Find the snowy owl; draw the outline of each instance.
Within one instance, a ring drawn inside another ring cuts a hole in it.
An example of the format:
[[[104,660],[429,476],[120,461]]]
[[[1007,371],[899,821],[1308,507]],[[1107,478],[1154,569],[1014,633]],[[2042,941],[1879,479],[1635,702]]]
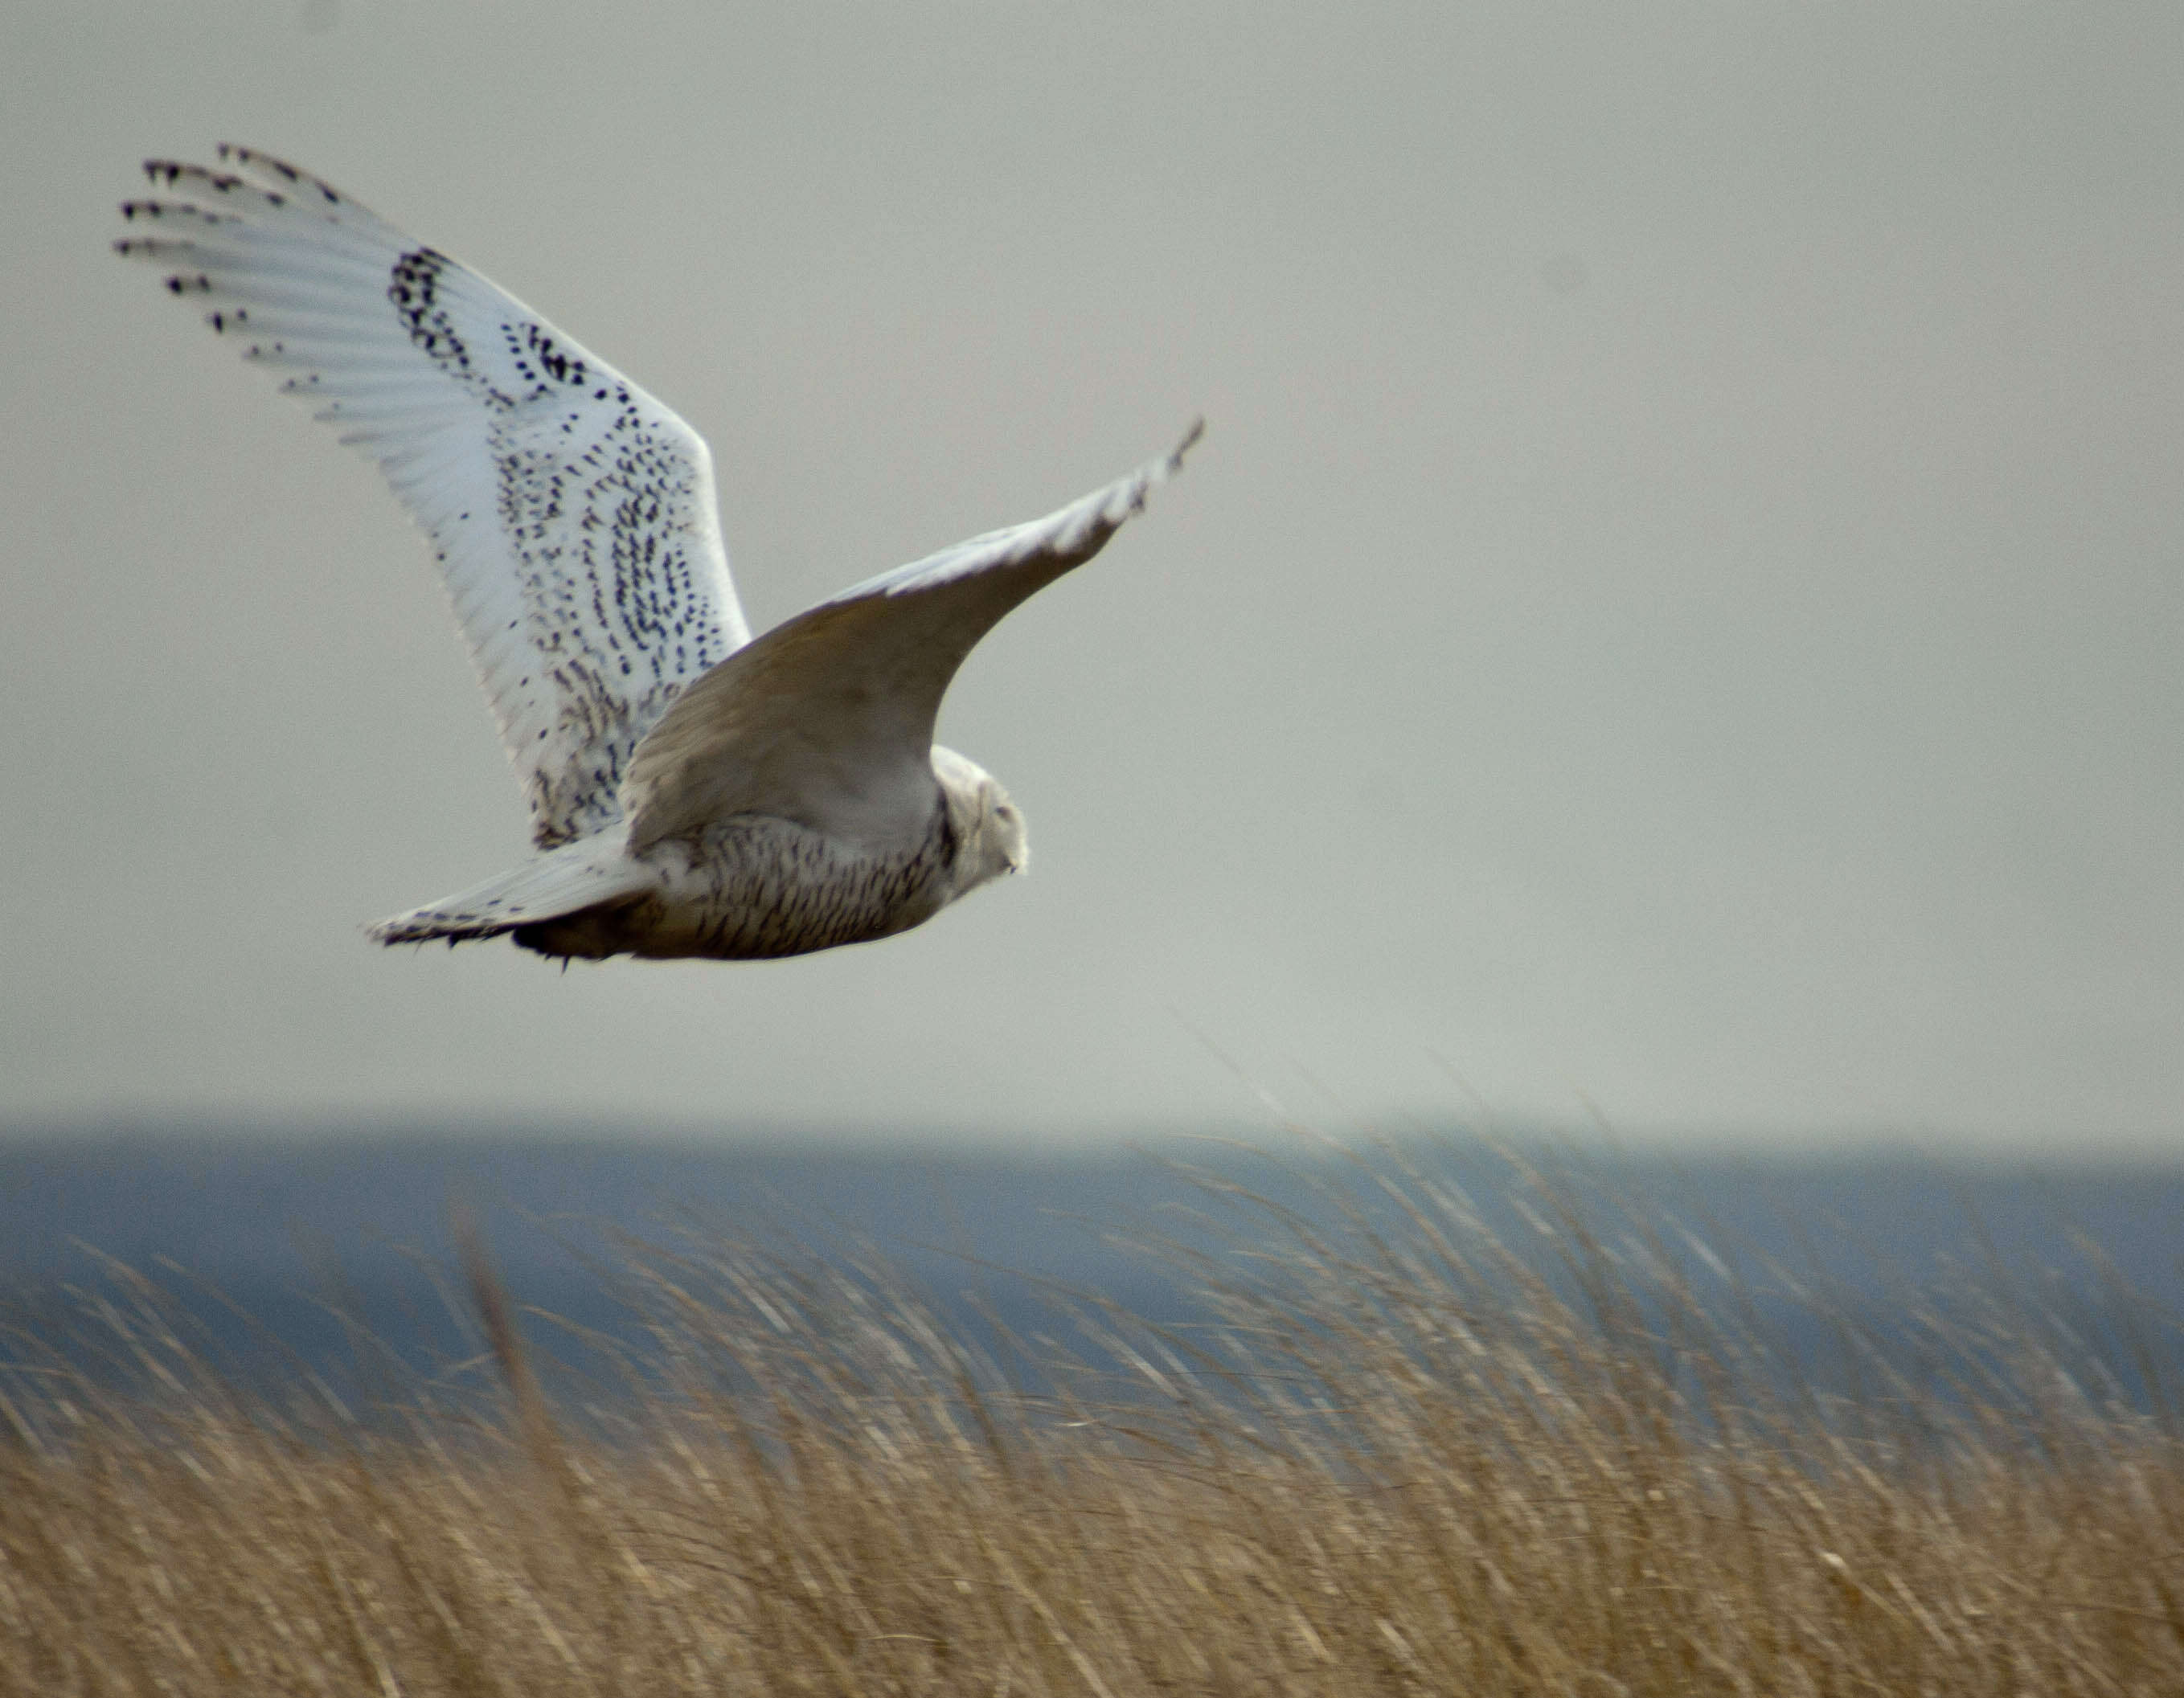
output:
[[[1178,466],[1199,426],[1170,454],[1043,519],[986,534],[861,583],[752,639],[729,579],[707,446],[676,414],[475,271],[405,235],[316,178],[259,152],[222,146],[222,170],[156,160],[145,167],[161,198],[125,202],[120,253],[159,266],[172,294],[209,307],[207,320],[372,459],[426,534],[530,810],[536,856],[521,868],[369,928],[384,944],[498,937],[549,956],[750,959],[783,956],[889,936],[1027,861],[1023,819],[993,777],[932,739],[943,693],[971,649],[1011,609],[1094,554]]]

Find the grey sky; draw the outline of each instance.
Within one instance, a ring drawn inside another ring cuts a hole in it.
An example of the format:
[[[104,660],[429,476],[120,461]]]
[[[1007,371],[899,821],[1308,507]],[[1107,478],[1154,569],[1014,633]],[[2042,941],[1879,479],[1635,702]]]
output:
[[[2004,1140],[2184,1146],[2184,15],[2176,6],[850,4],[604,7],[291,3],[0,12],[8,408],[0,417],[2,714],[0,1122],[161,1111],[554,1114],[1056,1133],[1235,1119],[1258,1083],[1312,1116],[1499,1113],[1576,1119],[1587,1099],[1631,1133],[1929,1130]],[[375,475],[104,248],[142,155],[202,156],[223,137],[283,153],[487,273],[675,406],[714,444],[732,560],[755,626],[918,553],[1056,506],[1210,420],[1189,471],[1093,566],[1034,600],[972,658],[942,727],[1024,804],[1037,866],[904,938],[785,964],[553,968],[506,949],[376,952],[357,928],[506,866],[524,818],[420,543]]]

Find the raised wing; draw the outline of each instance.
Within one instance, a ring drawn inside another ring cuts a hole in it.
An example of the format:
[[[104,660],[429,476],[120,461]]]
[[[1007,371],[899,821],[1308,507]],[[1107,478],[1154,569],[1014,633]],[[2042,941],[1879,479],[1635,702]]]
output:
[[[738,811],[772,814],[843,836],[895,819],[907,786],[932,790],[931,748],[937,715],[948,684],[972,648],[1006,614],[1045,585],[1095,556],[1119,526],[1142,509],[1149,491],[1174,474],[1203,429],[1199,423],[1170,454],[1043,519],[975,538],[862,583],[767,632],[688,688],[638,748],[623,793],[632,853]]]
[[[474,271],[410,238],[317,179],[254,151],[222,146],[223,171],[158,160],[145,168],[166,196],[123,205],[136,230],[116,249],[161,267],[171,293],[209,306],[208,321],[373,459],[427,535],[530,810],[535,842],[549,848],[614,823],[630,754],[678,691],[748,641],[718,528],[710,458],[702,440],[675,414]]]

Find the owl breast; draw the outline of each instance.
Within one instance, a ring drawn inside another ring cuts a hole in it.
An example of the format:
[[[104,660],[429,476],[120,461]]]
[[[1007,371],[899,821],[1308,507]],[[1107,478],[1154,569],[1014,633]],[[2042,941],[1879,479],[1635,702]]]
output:
[[[916,926],[939,910],[952,895],[956,842],[944,811],[937,808],[925,836],[901,850],[875,850],[843,842],[794,822],[770,816],[737,815],[691,838],[664,840],[644,856],[661,873],[656,891],[517,929],[512,938],[520,946],[550,956],[603,958],[622,954],[655,959],[756,960],[783,957],[885,937]]]

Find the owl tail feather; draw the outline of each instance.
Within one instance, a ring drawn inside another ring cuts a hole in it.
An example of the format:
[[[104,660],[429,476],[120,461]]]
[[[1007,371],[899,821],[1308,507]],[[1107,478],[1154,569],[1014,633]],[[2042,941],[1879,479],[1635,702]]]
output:
[[[549,851],[525,865],[475,887],[367,927],[368,938],[385,945],[444,940],[453,943],[493,938],[539,921],[566,916],[586,909],[637,896],[655,885],[657,875],[627,854],[625,827],[620,825]]]

